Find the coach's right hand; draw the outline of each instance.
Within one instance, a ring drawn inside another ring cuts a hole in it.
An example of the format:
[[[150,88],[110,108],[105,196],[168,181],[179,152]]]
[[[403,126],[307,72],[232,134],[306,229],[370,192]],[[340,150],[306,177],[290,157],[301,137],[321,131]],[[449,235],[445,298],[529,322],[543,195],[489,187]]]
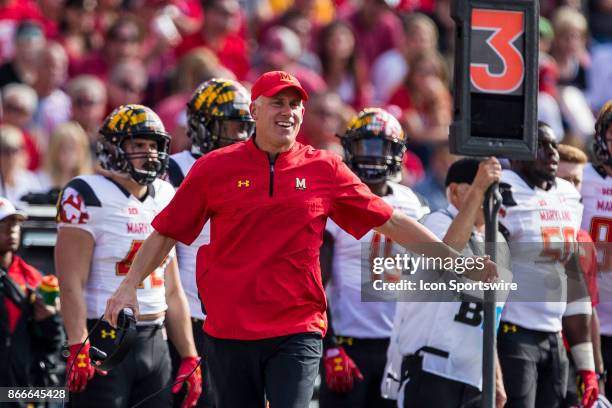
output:
[[[331,391],[338,392],[349,392],[353,387],[353,376],[357,377],[360,381],[364,379],[362,374],[353,361],[346,353],[342,346],[326,349],[324,359],[326,385]]]
[[[130,284],[127,279],[124,279],[111,297],[107,300],[107,304],[104,316],[104,319],[112,326],[116,328],[117,326],[117,321],[119,313],[125,308],[132,309],[132,310],[137,321],[139,317],[139,311],[135,285]]]
[[[90,350],[90,345],[88,341],[86,344],[79,343],[70,345],[68,349],[69,353],[66,364],[68,384],[70,392],[81,392],[85,390],[87,383],[94,375],[97,372],[102,375],[106,375],[107,372],[96,368],[92,365],[89,352]]]

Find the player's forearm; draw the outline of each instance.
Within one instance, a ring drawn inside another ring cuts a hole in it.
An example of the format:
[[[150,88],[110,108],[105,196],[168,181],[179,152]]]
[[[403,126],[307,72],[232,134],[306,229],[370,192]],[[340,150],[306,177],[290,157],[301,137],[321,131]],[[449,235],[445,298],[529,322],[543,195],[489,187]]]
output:
[[[443,241],[457,251],[461,251],[466,247],[474,227],[474,224],[481,209],[484,197],[484,193],[480,190],[475,188],[471,188],[465,201],[464,206],[455,217],[443,239]]]
[[[455,250],[441,241],[429,230],[415,220],[395,210],[393,215],[386,223],[375,229],[412,252],[430,257],[437,257],[444,258],[448,257],[455,258],[460,256],[460,253]]]
[[[193,334],[189,308],[183,289],[176,291],[166,299],[168,306],[166,317],[166,324],[169,337],[179,353],[181,357],[193,356],[197,356]]]
[[[562,320],[563,328],[563,332],[570,346],[583,343],[591,342],[590,314],[575,314],[577,315],[564,316]]]
[[[87,232],[74,228],[59,228],[54,256],[55,260],[55,267],[60,288],[60,299],[63,318],[69,344],[75,344],[84,341],[87,335],[86,319],[87,315],[87,307],[85,301],[85,293],[84,289],[89,277],[89,271],[94,245],[93,237]]]
[[[122,285],[127,285],[135,289],[139,286],[142,281],[158,267],[161,265],[167,255],[177,242],[171,238],[162,235],[154,231],[144,242],[138,252]]]
[[[604,366],[602,354],[601,349],[601,345],[600,330],[599,321],[596,309],[594,307],[592,311],[591,322],[591,340],[593,344],[594,356],[596,372],[601,374],[604,370]]]
[[[70,345],[80,343],[84,341],[88,333],[86,325],[86,307],[83,290],[79,287],[70,287],[65,285],[61,287],[60,295],[60,299],[62,307],[62,315],[68,339],[68,344]]]

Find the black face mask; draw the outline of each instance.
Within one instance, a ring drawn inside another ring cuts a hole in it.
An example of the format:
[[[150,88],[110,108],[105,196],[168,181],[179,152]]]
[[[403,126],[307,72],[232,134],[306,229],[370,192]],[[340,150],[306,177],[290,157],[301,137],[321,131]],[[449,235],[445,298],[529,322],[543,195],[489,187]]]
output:
[[[348,164],[351,168],[360,178],[363,181],[370,184],[382,182],[400,170],[401,164],[401,160],[404,149],[403,144],[393,142],[389,140],[379,137],[373,137],[371,138],[360,138],[347,141],[345,145],[345,150]]]

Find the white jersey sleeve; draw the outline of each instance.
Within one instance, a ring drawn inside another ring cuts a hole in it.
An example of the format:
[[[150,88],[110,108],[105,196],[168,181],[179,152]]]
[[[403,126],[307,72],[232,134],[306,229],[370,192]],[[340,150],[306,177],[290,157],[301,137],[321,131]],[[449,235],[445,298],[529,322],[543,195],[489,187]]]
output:
[[[58,228],[70,227],[83,229],[94,237],[94,247],[88,279],[85,289],[85,296],[88,318],[99,318],[104,312],[107,300],[119,285],[126,275],[137,252],[144,241],[152,231],[151,222],[156,214],[166,206],[174,195],[174,190],[170,184],[157,179],[149,187],[146,197],[142,200],[137,199],[112,179],[98,175],[78,176],[69,182],[62,192],[58,205]],[[141,314],[155,314],[166,310],[164,279],[165,270],[172,256],[172,252],[140,285],[137,294]]]

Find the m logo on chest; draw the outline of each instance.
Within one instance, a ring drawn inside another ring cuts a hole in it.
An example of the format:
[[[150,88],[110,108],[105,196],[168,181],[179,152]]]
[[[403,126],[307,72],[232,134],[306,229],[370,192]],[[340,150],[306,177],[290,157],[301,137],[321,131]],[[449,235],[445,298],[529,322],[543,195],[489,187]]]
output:
[[[301,179],[296,177],[295,182],[295,189],[298,190],[306,190],[306,180],[305,178],[301,178]]]

